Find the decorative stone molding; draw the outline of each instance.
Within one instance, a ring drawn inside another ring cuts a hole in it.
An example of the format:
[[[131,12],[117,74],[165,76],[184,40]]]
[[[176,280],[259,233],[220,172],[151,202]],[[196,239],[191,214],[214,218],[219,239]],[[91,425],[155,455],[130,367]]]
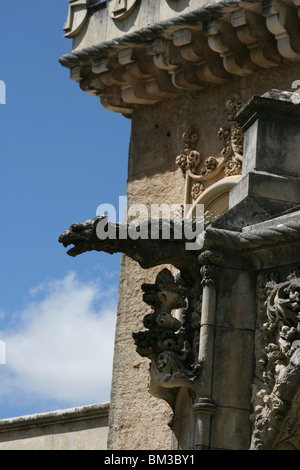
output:
[[[131,12],[135,6],[137,2],[137,0],[112,0],[108,2],[108,4],[109,12],[111,17],[116,20],[122,20],[126,18]]]
[[[182,135],[184,146],[184,152],[176,157],[176,163],[181,169],[186,179],[185,204],[190,204],[199,199],[208,186],[226,177],[240,175],[242,170],[243,152],[243,143],[244,135],[240,125],[235,120],[235,116],[244,104],[238,95],[234,95],[225,103],[225,110],[230,127],[221,127],[217,134],[218,139],[222,142],[224,146],[219,157],[211,156],[204,158],[196,148],[199,138],[198,134],[193,130],[189,129]]]
[[[68,16],[65,24],[64,25],[65,37],[71,38],[78,34],[83,27],[86,21],[88,14],[87,8],[88,0],[69,0],[69,7]]]
[[[196,295],[197,301],[194,305],[195,309],[188,308],[187,299],[195,298],[194,286],[190,286],[190,293],[179,278],[175,280],[171,272],[165,267],[157,276],[154,284],[145,284],[141,287],[144,292],[143,301],[152,307],[153,312],[145,316],[143,320],[144,327],[148,330],[132,334],[138,353],[143,357],[147,357],[151,360],[150,369],[150,383],[149,390],[152,395],[165,399],[174,410],[176,395],[179,387],[184,386],[196,391],[196,379],[201,369],[201,365],[197,360],[197,344],[200,338],[195,332],[199,326],[201,298],[198,291]],[[182,309],[180,320],[171,313],[173,309]]]
[[[299,274],[293,273],[283,282],[276,281],[276,273],[271,276],[261,275],[258,282],[258,297],[259,301],[257,341],[256,350],[256,378],[253,388],[253,397],[252,401],[254,409],[253,419],[254,425],[251,447],[253,449],[286,449],[290,448],[299,449],[299,435],[295,432],[300,423],[300,406],[299,399],[295,400],[296,395],[299,395],[300,371],[300,281]],[[294,437],[298,442],[293,444]]]
[[[99,97],[104,107],[116,112],[121,112],[129,116],[138,105],[150,105],[173,96],[179,96],[186,91],[200,90],[212,85],[217,86],[237,76],[249,76],[256,71],[276,67],[286,60],[294,62],[300,60],[300,20],[298,14],[298,0],[288,3],[282,0],[247,2],[222,2],[212,3],[189,12],[180,14],[169,19],[122,35],[111,40],[93,44],[89,47],[75,50],[60,59],[61,64],[71,70],[71,77],[81,76],[80,86],[83,90]],[[66,28],[68,38],[76,36],[85,23],[87,16],[95,14],[95,4],[86,5],[87,0],[70,0],[70,10]],[[121,20],[133,10],[136,4],[135,0],[120,1],[111,0],[106,6],[114,20]],[[77,13],[77,5],[84,5],[84,11]],[[80,72],[73,73],[78,67]],[[129,61],[123,59],[130,56]]]

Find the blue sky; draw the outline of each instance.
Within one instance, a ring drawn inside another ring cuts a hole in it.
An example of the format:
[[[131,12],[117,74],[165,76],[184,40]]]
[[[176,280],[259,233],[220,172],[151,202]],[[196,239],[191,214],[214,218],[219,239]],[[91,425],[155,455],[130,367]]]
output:
[[[50,2],[14,0],[0,3],[0,79],[6,83],[6,105],[0,105],[0,193],[1,221],[0,254],[0,340],[6,344],[6,364],[0,365],[0,418],[15,416],[109,400],[109,395],[120,256],[92,252],[73,258],[66,255],[65,250],[57,241],[58,237],[71,223],[95,217],[98,204],[109,203],[118,206],[119,195],[125,195],[130,133],[130,121],[121,115],[110,112],[101,107],[99,99],[82,92],[77,84],[69,79],[69,71],[59,64],[58,58],[71,51],[71,40],[65,38],[62,28],[67,16],[68,0],[54,0]]]

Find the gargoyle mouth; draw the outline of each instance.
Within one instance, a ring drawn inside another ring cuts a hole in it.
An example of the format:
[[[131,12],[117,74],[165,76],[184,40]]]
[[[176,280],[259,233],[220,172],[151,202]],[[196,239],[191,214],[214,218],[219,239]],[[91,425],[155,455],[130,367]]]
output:
[[[68,229],[60,235],[58,241],[66,248],[67,248],[72,245],[74,246],[68,250],[67,253],[70,256],[74,257],[84,252],[85,251],[83,246],[85,243],[80,235],[73,232],[69,229]]]
[[[96,226],[99,221],[104,217],[101,216],[94,219],[85,221],[84,223],[74,223],[65,231],[59,236],[58,241],[66,248],[71,245],[74,246],[67,251],[67,255],[74,257],[84,252],[93,250],[94,248],[96,236]]]

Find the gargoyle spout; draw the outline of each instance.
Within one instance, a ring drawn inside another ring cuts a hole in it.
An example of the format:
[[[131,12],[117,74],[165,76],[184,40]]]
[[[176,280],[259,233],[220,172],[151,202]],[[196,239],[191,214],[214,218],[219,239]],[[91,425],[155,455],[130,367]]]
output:
[[[107,216],[99,216],[93,219],[80,223],[74,223],[64,232],[60,235],[58,240],[65,247],[74,246],[67,251],[68,255],[74,257],[88,251],[102,251],[111,254],[119,252],[123,253],[139,263],[141,267],[145,269],[164,264],[170,264],[182,271],[191,271],[196,270],[194,274],[198,276],[197,250],[187,250],[185,245],[187,241],[185,238],[178,239],[174,237],[174,227],[180,221],[170,220],[171,230],[170,237],[166,239],[163,235],[163,219],[157,221],[147,220],[141,222],[128,224],[120,223],[108,222]],[[154,222],[157,229],[155,238],[151,238]],[[99,228],[101,228],[101,238],[99,235]],[[135,236],[131,236],[134,230]],[[143,236],[136,236],[141,233]]]

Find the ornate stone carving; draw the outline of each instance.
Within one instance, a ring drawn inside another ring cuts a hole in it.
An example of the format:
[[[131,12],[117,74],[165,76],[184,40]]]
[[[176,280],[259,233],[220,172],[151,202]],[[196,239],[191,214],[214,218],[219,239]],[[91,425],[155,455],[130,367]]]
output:
[[[182,171],[185,174],[189,170],[194,173],[200,164],[202,160],[201,154],[195,150],[196,145],[198,141],[198,134],[189,128],[187,131],[183,133],[182,137],[184,145],[184,153],[177,156],[176,160],[176,164],[181,167]]]
[[[299,401],[300,397],[298,392],[298,397],[292,403],[282,424],[277,441],[277,443],[274,450],[300,450],[300,434],[299,430],[300,424],[300,406]]]
[[[298,419],[299,415],[299,400],[295,400],[296,395],[299,394],[300,372],[300,351],[298,347],[300,342],[300,276],[293,273],[285,282],[279,282],[274,278],[269,280],[264,276],[259,277],[258,290],[259,307],[258,318],[258,326],[256,350],[256,380],[253,386],[253,396],[252,401],[254,409],[253,419],[254,425],[251,448],[256,449],[272,449],[285,447],[283,443],[289,440],[289,445],[292,446],[291,440],[295,429],[300,423]],[[295,439],[299,441],[298,433]]]
[[[199,336],[195,335],[195,331],[199,326],[201,302],[199,292],[193,292],[193,288],[188,292],[181,279],[175,279],[170,271],[165,268],[158,275],[154,284],[145,284],[141,287],[144,292],[143,301],[152,307],[153,312],[145,316],[143,321],[144,327],[148,330],[132,333],[139,355],[148,357],[151,361],[150,370],[150,392],[154,395],[165,399],[173,408],[176,388],[183,386],[195,390],[195,382],[201,366],[197,361],[197,347]],[[194,308],[188,307],[187,302],[187,296],[196,297],[199,301],[194,303]],[[175,309],[183,309],[180,320],[171,313]],[[174,394],[164,393],[164,389],[174,389]]]
[[[214,250],[209,250],[202,252],[199,256],[199,262],[201,266],[200,273],[202,277],[202,282],[201,280],[202,285],[217,284],[219,277],[220,271],[220,267],[224,265],[225,261],[224,255],[218,251]]]
[[[219,157],[211,156],[204,159],[199,151],[196,150],[199,137],[196,131],[189,129],[182,135],[184,146],[184,152],[176,157],[176,163],[181,169],[187,180],[186,183],[190,189],[190,196],[193,201],[197,200],[212,180],[241,174],[242,169],[243,151],[243,141],[244,137],[242,129],[235,121],[235,116],[244,104],[238,95],[233,95],[225,104],[225,111],[230,127],[222,127],[217,131],[217,136],[224,146]],[[190,199],[185,202],[190,204]]]

